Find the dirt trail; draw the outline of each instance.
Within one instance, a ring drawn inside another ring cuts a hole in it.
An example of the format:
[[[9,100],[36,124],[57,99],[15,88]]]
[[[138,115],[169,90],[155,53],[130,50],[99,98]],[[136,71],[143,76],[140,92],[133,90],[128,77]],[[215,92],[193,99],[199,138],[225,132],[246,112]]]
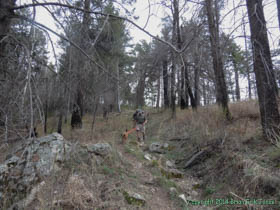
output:
[[[146,206],[142,209],[148,209],[155,210],[153,209],[165,210],[194,209],[200,210],[211,209],[204,206],[198,206],[184,205],[184,202],[178,197],[178,193],[176,196],[171,194],[169,186],[161,186],[165,184],[159,184],[160,180],[166,178],[159,174],[153,176],[153,171],[156,171],[156,168],[151,166],[151,162],[147,160],[142,160],[136,157],[136,155],[125,150],[125,146],[122,144],[118,144],[117,147],[118,150],[126,161],[128,162],[130,166],[127,170],[135,176],[137,181],[137,186],[134,187],[133,191],[140,194],[144,196],[146,200]],[[199,200],[199,193],[193,190],[193,185],[198,183],[196,179],[185,174],[182,179],[170,179],[170,181],[174,183],[182,189],[186,198],[191,198],[191,200]],[[143,147],[135,146],[133,150],[139,149],[140,152],[146,153],[148,152],[143,152]]]
[[[158,186],[154,182],[154,176],[151,172],[147,161],[141,161],[134,156],[136,155],[131,154],[126,151],[125,152],[124,146],[120,144],[118,147],[118,151],[122,154],[123,158],[128,162],[130,167],[126,170],[133,175],[134,175],[136,179],[135,182],[137,182],[137,186],[134,186],[134,189],[130,189],[137,193],[144,196],[147,202],[144,208],[142,209],[160,209],[173,210],[180,209],[173,204],[167,191]]]

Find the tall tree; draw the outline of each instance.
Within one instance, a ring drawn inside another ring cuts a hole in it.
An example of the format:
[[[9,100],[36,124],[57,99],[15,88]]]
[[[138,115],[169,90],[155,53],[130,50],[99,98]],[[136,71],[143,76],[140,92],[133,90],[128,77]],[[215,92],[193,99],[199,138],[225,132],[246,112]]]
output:
[[[248,84],[248,94],[250,100],[252,97],[251,79],[250,72],[249,62],[249,58],[248,54],[249,54],[247,42],[247,37],[245,25],[245,21],[244,19],[242,20],[243,28],[245,49],[245,55],[246,59],[245,63],[246,67],[247,78]]]
[[[170,87],[171,93],[171,101],[172,117],[175,118],[176,116],[176,77],[176,68],[177,64],[176,53],[173,49],[171,52],[171,63],[172,61],[171,68],[171,89]],[[172,8],[173,6],[172,14],[173,18],[172,23],[172,44],[176,46],[180,40],[178,40],[178,36],[176,36],[177,32],[177,27],[179,19],[179,4],[178,0],[172,0]]]
[[[251,40],[253,48],[253,54],[254,70],[256,78],[258,98],[261,117],[261,122],[263,130],[264,135],[268,137],[275,132],[279,134],[279,127],[280,119],[277,102],[277,89],[271,57],[270,49],[269,44],[267,33],[266,24],[261,0],[246,0],[249,19],[251,35]]]
[[[11,11],[10,8],[14,6],[15,6],[15,1],[13,0],[0,0],[0,12],[1,10],[0,17],[0,74],[4,74],[2,73],[7,70],[6,69],[5,65],[8,63],[5,60],[7,54],[5,51],[6,43],[5,38],[9,32],[11,20],[9,16],[13,15],[12,9]]]
[[[77,73],[78,77],[76,93],[75,100],[72,112],[71,124],[72,128],[81,128],[82,126],[83,106],[83,100],[82,79],[81,75],[85,67],[85,59],[83,55],[79,52],[77,57],[79,66],[79,72]],[[81,33],[84,36],[80,36],[80,43],[79,43],[82,49],[86,49],[87,42],[88,38],[87,34],[89,34],[90,17],[90,13],[84,12],[83,15]],[[84,8],[82,8],[86,11],[89,11],[90,7],[90,0],[84,0]]]
[[[277,4],[278,18],[279,30],[280,28],[280,0],[276,0]]]
[[[208,23],[210,35],[211,50],[213,61],[213,65],[215,77],[216,87],[216,93],[217,103],[222,106],[222,108],[227,119],[231,119],[230,112],[228,106],[228,101],[227,88],[224,75],[223,64],[220,45],[219,30],[219,22],[218,5],[217,0],[205,0]]]

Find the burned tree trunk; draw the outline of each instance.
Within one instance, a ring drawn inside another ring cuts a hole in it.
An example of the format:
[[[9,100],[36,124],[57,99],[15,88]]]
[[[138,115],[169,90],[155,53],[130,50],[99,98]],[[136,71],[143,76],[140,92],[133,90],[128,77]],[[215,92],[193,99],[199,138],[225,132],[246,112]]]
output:
[[[258,0],[246,0],[248,12],[250,26],[251,36],[251,41],[253,46],[254,70],[256,78],[257,90],[258,95],[260,112],[261,116],[261,121],[263,132],[266,137],[271,137],[272,134],[279,133],[279,128],[280,118],[277,103],[277,89],[275,77],[272,63],[271,56],[267,34],[266,24],[263,11],[262,1]]]
[[[80,128],[82,127],[82,123],[83,107],[83,98],[81,90],[79,89],[77,93],[76,99],[76,103],[74,103],[72,112],[71,123],[71,127],[74,128]]]

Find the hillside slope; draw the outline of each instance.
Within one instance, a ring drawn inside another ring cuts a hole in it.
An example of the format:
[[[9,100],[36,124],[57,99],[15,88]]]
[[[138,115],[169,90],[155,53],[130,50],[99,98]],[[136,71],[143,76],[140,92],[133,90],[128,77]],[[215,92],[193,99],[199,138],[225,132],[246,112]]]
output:
[[[141,209],[244,209],[252,208],[257,209],[277,209],[280,198],[279,187],[280,182],[279,175],[280,149],[262,139],[257,107],[254,101],[231,104],[230,108],[234,119],[230,122],[225,121],[222,114],[216,106],[202,107],[195,112],[191,110],[177,110],[177,119],[171,119],[170,111],[148,109],[149,117],[147,127],[147,139],[143,147],[137,143],[135,133],[131,134],[124,145],[121,140],[121,133],[132,126],[132,117],[133,111],[125,111],[120,114],[111,114],[107,121],[98,117],[92,130],[91,120],[89,116],[85,116],[83,129],[78,130],[71,130],[69,125],[65,124],[63,128],[63,136],[73,144],[80,144],[84,146],[99,143],[109,143],[112,148],[111,154],[105,157],[95,156],[89,163],[78,161],[79,157],[76,156],[63,165],[63,170],[45,178],[45,184],[37,194],[36,198],[26,209]],[[149,146],[155,143],[162,146],[159,151],[153,152]],[[5,148],[7,154],[10,148]],[[50,133],[52,128],[50,123]]]

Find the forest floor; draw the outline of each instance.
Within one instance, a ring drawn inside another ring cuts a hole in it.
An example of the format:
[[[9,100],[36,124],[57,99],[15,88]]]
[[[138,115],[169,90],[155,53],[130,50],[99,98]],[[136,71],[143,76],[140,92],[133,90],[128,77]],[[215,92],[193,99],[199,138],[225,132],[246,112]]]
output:
[[[137,143],[135,133],[130,134],[126,143],[122,144],[121,133],[132,127],[132,120],[133,110],[126,110],[119,114],[110,113],[108,121],[98,116],[92,129],[92,116],[85,116],[82,129],[76,130],[71,130],[69,123],[64,124],[62,134],[65,138],[73,143],[78,142],[83,145],[108,142],[113,148],[111,156],[102,160],[98,157],[90,165],[73,162],[64,167],[63,171],[45,179],[47,185],[38,193],[37,198],[30,209],[149,209],[153,210],[162,209],[219,209],[279,209],[280,191],[280,149],[262,138],[258,108],[258,104],[252,100],[229,105],[233,120],[229,122],[224,119],[223,114],[217,106],[200,107],[197,111],[177,109],[176,119],[171,119],[171,112],[167,110],[145,109],[149,114],[146,130],[146,140],[143,146]],[[167,161],[172,162],[179,171],[183,172],[183,176],[179,178],[174,178],[167,175],[162,169],[167,167]],[[168,148],[163,154],[151,153],[148,146],[154,142],[168,143]],[[137,202],[129,204],[124,192],[133,192],[142,196],[146,202],[144,206]],[[55,132],[56,124],[55,120],[50,120],[48,125],[49,133]],[[185,167],[191,159],[195,160],[189,166]],[[187,203],[181,198],[183,194]],[[146,159],[148,153],[151,160]],[[278,143],[279,137],[273,143]],[[204,201],[204,205],[198,203]],[[38,132],[42,133],[39,127]],[[200,156],[196,154],[205,154]]]

